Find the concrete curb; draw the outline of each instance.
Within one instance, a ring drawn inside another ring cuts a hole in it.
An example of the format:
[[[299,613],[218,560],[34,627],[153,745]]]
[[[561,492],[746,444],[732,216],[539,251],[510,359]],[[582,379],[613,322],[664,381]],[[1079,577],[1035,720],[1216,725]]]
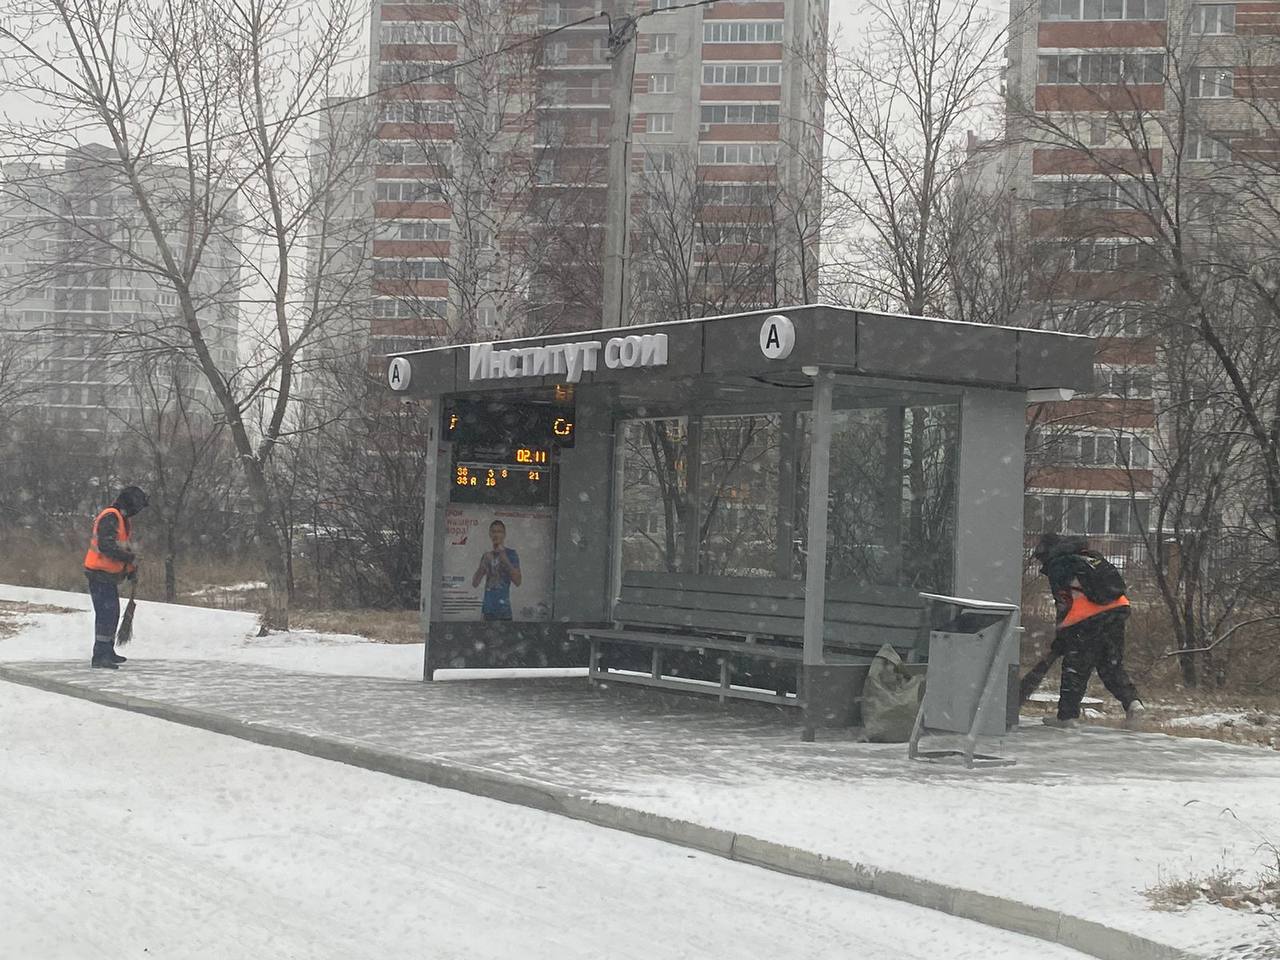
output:
[[[326,760],[525,807],[696,850],[749,865],[896,900],[1072,948],[1100,960],[1198,960],[1193,954],[1071,915],[772,842],[576,795],[558,786],[447,761],[411,758],[356,742],[339,740],[241,720],[219,714],[87,687],[0,665],[0,680],[68,696]]]

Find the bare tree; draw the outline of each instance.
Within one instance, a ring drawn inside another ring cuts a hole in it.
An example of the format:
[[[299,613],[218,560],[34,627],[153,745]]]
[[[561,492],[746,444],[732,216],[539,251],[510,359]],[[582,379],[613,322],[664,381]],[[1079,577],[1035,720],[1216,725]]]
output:
[[[846,52],[836,51],[826,76],[833,169],[826,188],[843,201],[861,224],[861,231],[833,252],[828,269],[865,305],[916,314],[942,309],[947,278],[947,223],[943,211],[963,165],[961,135],[990,102],[1004,32],[978,2],[949,3],[944,0],[909,0],[898,4],[871,2],[863,8],[866,26],[859,42]]]
[[[184,547],[204,539],[206,543],[217,538],[192,521],[200,503],[217,502],[219,491],[231,482],[232,460],[226,456],[225,431],[214,411],[205,406],[191,388],[191,379],[199,375],[180,356],[148,358],[131,366],[132,393],[140,400],[136,408],[118,415],[123,428],[125,454],[131,462],[131,475],[146,485],[163,544],[164,599],[171,603],[177,599],[177,564]]]
[[[303,281],[308,234],[331,192],[313,178],[303,138],[307,116],[331,93],[365,26],[360,8],[343,0],[300,6],[280,0],[41,0],[9,4],[0,32],[6,81],[36,104],[38,121],[8,124],[4,139],[56,153],[86,136],[107,141],[85,166],[103,187],[119,193],[140,212],[143,236],[123,238],[101,221],[86,221],[57,208],[47,211],[71,232],[114,252],[121,265],[177,295],[172,323],[122,344],[132,351],[180,354],[198,369],[227,428],[248,489],[268,587],[264,628],[288,627],[287,560],[277,525],[268,466],[287,431],[301,363],[324,349],[327,331],[346,306],[306,294]],[[213,345],[219,325],[237,325],[250,346],[243,358],[218,354]]]

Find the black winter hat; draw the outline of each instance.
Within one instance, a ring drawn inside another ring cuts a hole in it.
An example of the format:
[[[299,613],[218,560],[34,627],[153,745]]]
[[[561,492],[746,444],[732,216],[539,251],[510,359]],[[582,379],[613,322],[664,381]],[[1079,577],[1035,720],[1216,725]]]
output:
[[[131,516],[137,514],[148,505],[149,501],[147,495],[140,487],[130,485],[122,489],[116,500],[124,512]]]

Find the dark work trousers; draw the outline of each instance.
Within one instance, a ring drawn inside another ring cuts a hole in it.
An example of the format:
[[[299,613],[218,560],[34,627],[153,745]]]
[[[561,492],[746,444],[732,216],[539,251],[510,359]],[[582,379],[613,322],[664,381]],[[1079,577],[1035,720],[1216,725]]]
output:
[[[90,577],[88,581],[95,614],[95,640],[114,640],[120,615],[120,606],[118,584],[104,578]]]
[[[1095,669],[1106,688],[1126,709],[1139,696],[1123,665],[1125,624],[1129,610],[1116,610],[1093,617],[1062,632],[1058,640],[1066,647],[1062,662],[1060,695],[1058,714],[1059,719],[1075,719],[1079,717],[1081,701],[1085,694],[1091,674]]]

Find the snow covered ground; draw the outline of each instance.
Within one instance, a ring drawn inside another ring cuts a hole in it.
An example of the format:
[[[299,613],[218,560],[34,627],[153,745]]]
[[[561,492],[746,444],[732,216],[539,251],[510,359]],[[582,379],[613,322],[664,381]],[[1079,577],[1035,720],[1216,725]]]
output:
[[[210,660],[242,662],[308,672],[407,679],[422,677],[423,645],[383,645],[358,636],[297,631],[257,638],[258,622],[255,614],[149,602],[138,603],[132,647],[140,657],[155,659]],[[64,616],[33,616],[28,626],[17,635],[0,642],[0,660],[85,659],[91,651],[93,628],[89,595],[0,585],[0,601],[22,602],[70,608],[78,612]]]
[[[247,663],[313,673],[415,680],[422,676],[424,653],[423,644],[384,644],[354,635],[298,630],[257,638],[259,627],[256,614],[173,604],[138,602],[133,642],[123,652],[137,651],[139,656],[151,659],[205,660]],[[92,606],[88,595],[0,584],[0,600],[68,608],[77,612],[60,617],[33,616],[19,618],[26,621],[21,633],[0,643],[0,660],[72,660],[86,658],[92,647]],[[436,671],[438,681],[458,678],[479,679],[533,674],[545,678],[586,676],[586,669],[551,669],[530,671]]]
[[[1280,841],[1280,755],[1274,751],[1094,728],[1072,731],[1025,730],[995,748],[1019,756],[1018,767],[974,774],[906,762],[901,748],[851,744],[764,743],[744,755],[738,743],[711,744],[714,767],[705,777],[650,770],[639,760],[672,747],[643,739],[667,736],[661,726],[621,731],[603,727],[587,740],[630,744],[622,766],[599,770],[599,750],[579,758],[574,726],[545,728],[546,747],[526,742],[524,719],[499,717],[495,730],[512,721],[511,743],[532,763],[548,762],[548,776],[579,766],[600,784],[596,795],[635,807],[1063,911],[1192,950],[1257,937],[1259,919],[1208,905],[1177,914],[1153,912],[1141,892],[1162,878],[1205,877],[1223,864],[1253,873],[1268,864],[1260,840]],[[325,674],[404,679],[420,677],[423,647],[377,644],[358,637],[297,632],[256,639],[256,619],[249,614],[147,603],[140,606],[133,652],[141,659],[211,660]],[[0,599],[75,608],[72,615],[33,615],[19,634],[0,640],[0,660],[87,660],[91,626],[87,596],[0,586]],[[476,724],[496,722],[478,714]]]
[[[0,956],[37,960],[82,960],[89,957],[234,958],[518,960],[841,957],[884,960],[1083,960],[1081,954],[928,911],[777,874],[532,811],[243,742],[51,694],[6,684],[0,699],[0,851]]]

